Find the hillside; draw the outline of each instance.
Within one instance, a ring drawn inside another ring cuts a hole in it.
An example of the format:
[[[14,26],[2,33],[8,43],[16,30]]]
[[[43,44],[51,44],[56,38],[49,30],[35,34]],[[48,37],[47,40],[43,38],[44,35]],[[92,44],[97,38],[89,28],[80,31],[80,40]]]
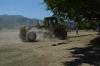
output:
[[[14,29],[18,29],[22,26],[29,26],[30,25],[37,26],[38,22],[36,21],[39,20],[39,24],[42,25],[43,25],[43,20],[41,20],[37,18],[32,18],[34,19],[29,18],[19,15],[0,15],[0,28],[3,27],[1,28]],[[67,22],[67,20],[64,24],[67,26],[71,27],[76,23],[72,22]]]
[[[30,19],[32,18],[28,18],[20,15],[0,15],[0,26],[4,27],[2,28],[7,27],[15,27],[26,26],[31,25],[36,26],[37,25],[37,21],[38,19],[41,23],[41,20],[36,18]]]

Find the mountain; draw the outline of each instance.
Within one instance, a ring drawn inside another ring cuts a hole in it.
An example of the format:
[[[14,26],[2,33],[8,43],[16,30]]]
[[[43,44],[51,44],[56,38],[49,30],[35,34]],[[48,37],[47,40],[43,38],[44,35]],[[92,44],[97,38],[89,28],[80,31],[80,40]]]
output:
[[[39,22],[42,22],[42,20],[36,18],[30,19],[32,18],[28,18],[20,15],[0,15],[0,26],[5,27],[16,27],[27,26],[31,25],[36,26],[38,24],[37,20],[39,20]]]
[[[40,25],[43,25],[43,21],[45,20],[36,19],[38,18],[32,18],[34,19],[29,18],[19,15],[0,15],[0,28],[3,27],[1,28],[14,29],[18,29],[22,26],[31,26],[29,25],[37,26],[38,24],[37,20],[38,20]],[[69,27],[74,27],[72,26],[76,24],[73,22],[64,21],[66,22],[64,24]],[[61,23],[63,22],[58,22]]]

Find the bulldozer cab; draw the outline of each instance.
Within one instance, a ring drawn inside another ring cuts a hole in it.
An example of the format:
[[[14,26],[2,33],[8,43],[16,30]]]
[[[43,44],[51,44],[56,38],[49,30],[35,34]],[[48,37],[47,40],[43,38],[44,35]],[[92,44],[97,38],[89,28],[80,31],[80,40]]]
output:
[[[58,19],[55,17],[45,17],[44,20],[44,25],[48,27],[47,28],[51,31],[53,31],[57,28],[58,24]]]
[[[54,34],[54,36],[60,39],[65,39],[67,37],[67,33],[66,26],[58,23],[58,19],[57,18],[52,16],[53,17],[46,17],[44,18],[45,22],[44,20],[44,25],[48,27],[47,28],[50,32]]]

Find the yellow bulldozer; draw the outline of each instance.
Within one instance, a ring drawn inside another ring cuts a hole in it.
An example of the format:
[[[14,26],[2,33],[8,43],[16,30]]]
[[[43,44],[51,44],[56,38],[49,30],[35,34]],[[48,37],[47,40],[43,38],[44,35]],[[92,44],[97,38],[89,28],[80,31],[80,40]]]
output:
[[[58,19],[55,17],[45,17],[44,20],[45,20],[44,23],[44,27],[48,29],[49,31],[53,33],[55,37],[62,39],[65,39],[67,36],[67,29],[65,25],[63,24],[58,23]]]
[[[46,17],[44,18],[44,22],[42,26],[39,25],[39,22],[38,24],[38,28],[39,28],[43,29],[42,28],[49,30],[50,33],[54,35],[54,37],[61,39],[66,39],[67,37],[67,30],[65,25],[64,24],[60,24],[58,23],[58,19],[56,17],[50,16],[52,17]],[[33,31],[29,31],[32,27],[33,29],[33,26],[25,27],[26,26],[20,28],[20,35],[19,35],[22,41],[34,41],[36,38],[37,37],[35,32]]]

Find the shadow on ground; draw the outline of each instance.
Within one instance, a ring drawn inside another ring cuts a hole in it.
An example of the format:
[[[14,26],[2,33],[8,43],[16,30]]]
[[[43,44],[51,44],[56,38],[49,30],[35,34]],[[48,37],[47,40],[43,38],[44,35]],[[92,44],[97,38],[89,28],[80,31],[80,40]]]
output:
[[[77,47],[69,49],[70,50],[74,50],[74,51],[70,53],[72,53],[72,57],[76,58],[75,59],[71,61],[67,62],[68,61],[64,62],[63,61],[64,66],[77,66],[82,64],[83,63],[84,63],[95,66],[100,66],[100,37],[98,37],[90,41],[90,44],[87,45],[87,47],[81,48],[77,48]],[[67,50],[68,50],[68,49],[67,48]]]

